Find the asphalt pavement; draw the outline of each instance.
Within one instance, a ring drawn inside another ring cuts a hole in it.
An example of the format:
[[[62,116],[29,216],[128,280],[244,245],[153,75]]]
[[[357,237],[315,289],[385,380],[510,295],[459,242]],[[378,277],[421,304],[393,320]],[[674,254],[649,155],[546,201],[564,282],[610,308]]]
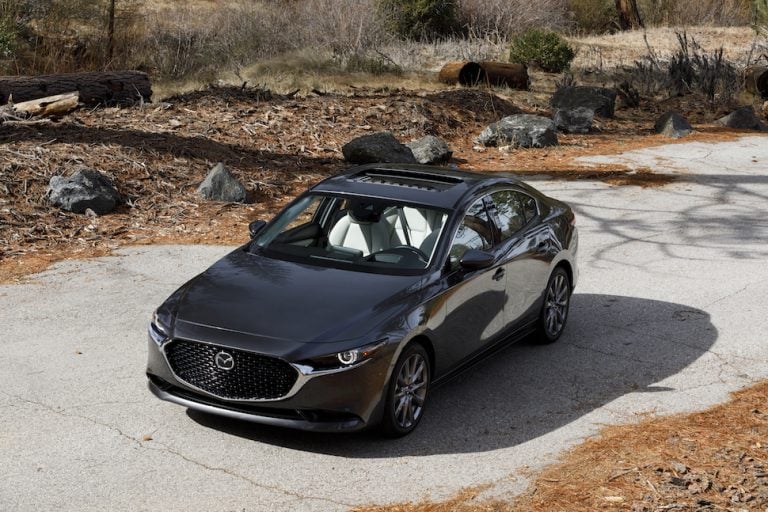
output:
[[[755,136],[718,144],[686,143],[630,152],[609,160],[679,175],[676,183],[658,188],[615,186],[593,181],[553,181],[545,175],[528,179],[533,185],[575,207],[580,235],[580,278],[566,332],[558,343],[547,347],[521,342],[499,353],[434,392],[420,428],[406,439],[384,440],[371,433],[322,435],[270,428],[202,415],[155,399],[145,388],[146,326],[153,308],[178,286],[226,253],[229,248],[205,246],[159,246],[127,248],[108,258],[63,262],[22,284],[0,286],[0,510],[139,510],[272,511],[347,510],[350,506],[445,498],[468,486],[492,484],[487,494],[507,496],[524,490],[529,474],[606,424],[632,422],[645,415],[698,410],[728,399],[728,393],[768,377],[768,316],[764,299],[768,294],[768,136]]]

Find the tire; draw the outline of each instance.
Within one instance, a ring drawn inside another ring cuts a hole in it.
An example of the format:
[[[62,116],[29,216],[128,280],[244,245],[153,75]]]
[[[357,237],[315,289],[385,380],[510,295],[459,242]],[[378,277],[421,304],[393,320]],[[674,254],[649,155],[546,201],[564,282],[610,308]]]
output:
[[[417,426],[421,420],[428,396],[431,382],[432,371],[428,354],[421,344],[415,343],[406,347],[398,359],[389,382],[381,428],[383,434],[388,437],[402,437],[412,432]]]
[[[550,276],[545,292],[544,301],[539,317],[537,333],[537,339],[539,343],[546,344],[553,343],[559,339],[565,328],[568,318],[571,294],[572,293],[570,280],[566,271],[561,267],[557,267]]]

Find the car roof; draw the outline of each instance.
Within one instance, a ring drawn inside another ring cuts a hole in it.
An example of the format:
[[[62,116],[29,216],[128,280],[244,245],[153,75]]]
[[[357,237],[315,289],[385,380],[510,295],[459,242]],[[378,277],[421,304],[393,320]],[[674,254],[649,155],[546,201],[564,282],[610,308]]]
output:
[[[392,199],[445,209],[455,208],[465,197],[474,195],[476,191],[497,184],[519,185],[520,181],[507,174],[486,174],[432,166],[404,164],[383,164],[379,163],[352,167],[319,183],[310,190],[318,192],[337,193]]]

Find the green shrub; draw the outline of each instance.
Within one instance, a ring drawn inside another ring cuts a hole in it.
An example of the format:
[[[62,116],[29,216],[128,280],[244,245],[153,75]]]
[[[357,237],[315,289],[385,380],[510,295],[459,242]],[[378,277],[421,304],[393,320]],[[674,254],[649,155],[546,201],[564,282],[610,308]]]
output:
[[[12,23],[5,20],[0,20],[0,59],[14,56],[16,49],[16,33],[15,28]]]
[[[424,41],[432,40],[438,37],[450,35],[456,32],[459,28],[458,15],[458,0],[378,0],[378,7],[379,12],[392,32],[403,38]]]
[[[561,72],[568,68],[575,56],[575,52],[562,36],[552,31],[537,29],[531,29],[513,39],[510,51],[510,61],[536,66],[545,71],[557,73]]]

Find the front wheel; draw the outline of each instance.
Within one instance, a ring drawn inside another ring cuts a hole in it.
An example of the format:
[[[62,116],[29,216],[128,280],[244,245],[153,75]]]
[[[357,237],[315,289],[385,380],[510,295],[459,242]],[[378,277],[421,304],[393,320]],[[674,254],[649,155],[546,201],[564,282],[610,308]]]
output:
[[[571,293],[571,287],[570,280],[566,271],[562,267],[557,267],[552,274],[549,279],[545,293],[544,302],[539,318],[538,335],[538,340],[542,343],[552,343],[558,340],[564,330],[568,316]]]
[[[400,437],[408,434],[414,430],[421,419],[428,394],[431,380],[431,369],[428,354],[422,345],[416,343],[407,347],[400,356],[396,364],[389,384],[382,424],[382,432],[389,437]]]

